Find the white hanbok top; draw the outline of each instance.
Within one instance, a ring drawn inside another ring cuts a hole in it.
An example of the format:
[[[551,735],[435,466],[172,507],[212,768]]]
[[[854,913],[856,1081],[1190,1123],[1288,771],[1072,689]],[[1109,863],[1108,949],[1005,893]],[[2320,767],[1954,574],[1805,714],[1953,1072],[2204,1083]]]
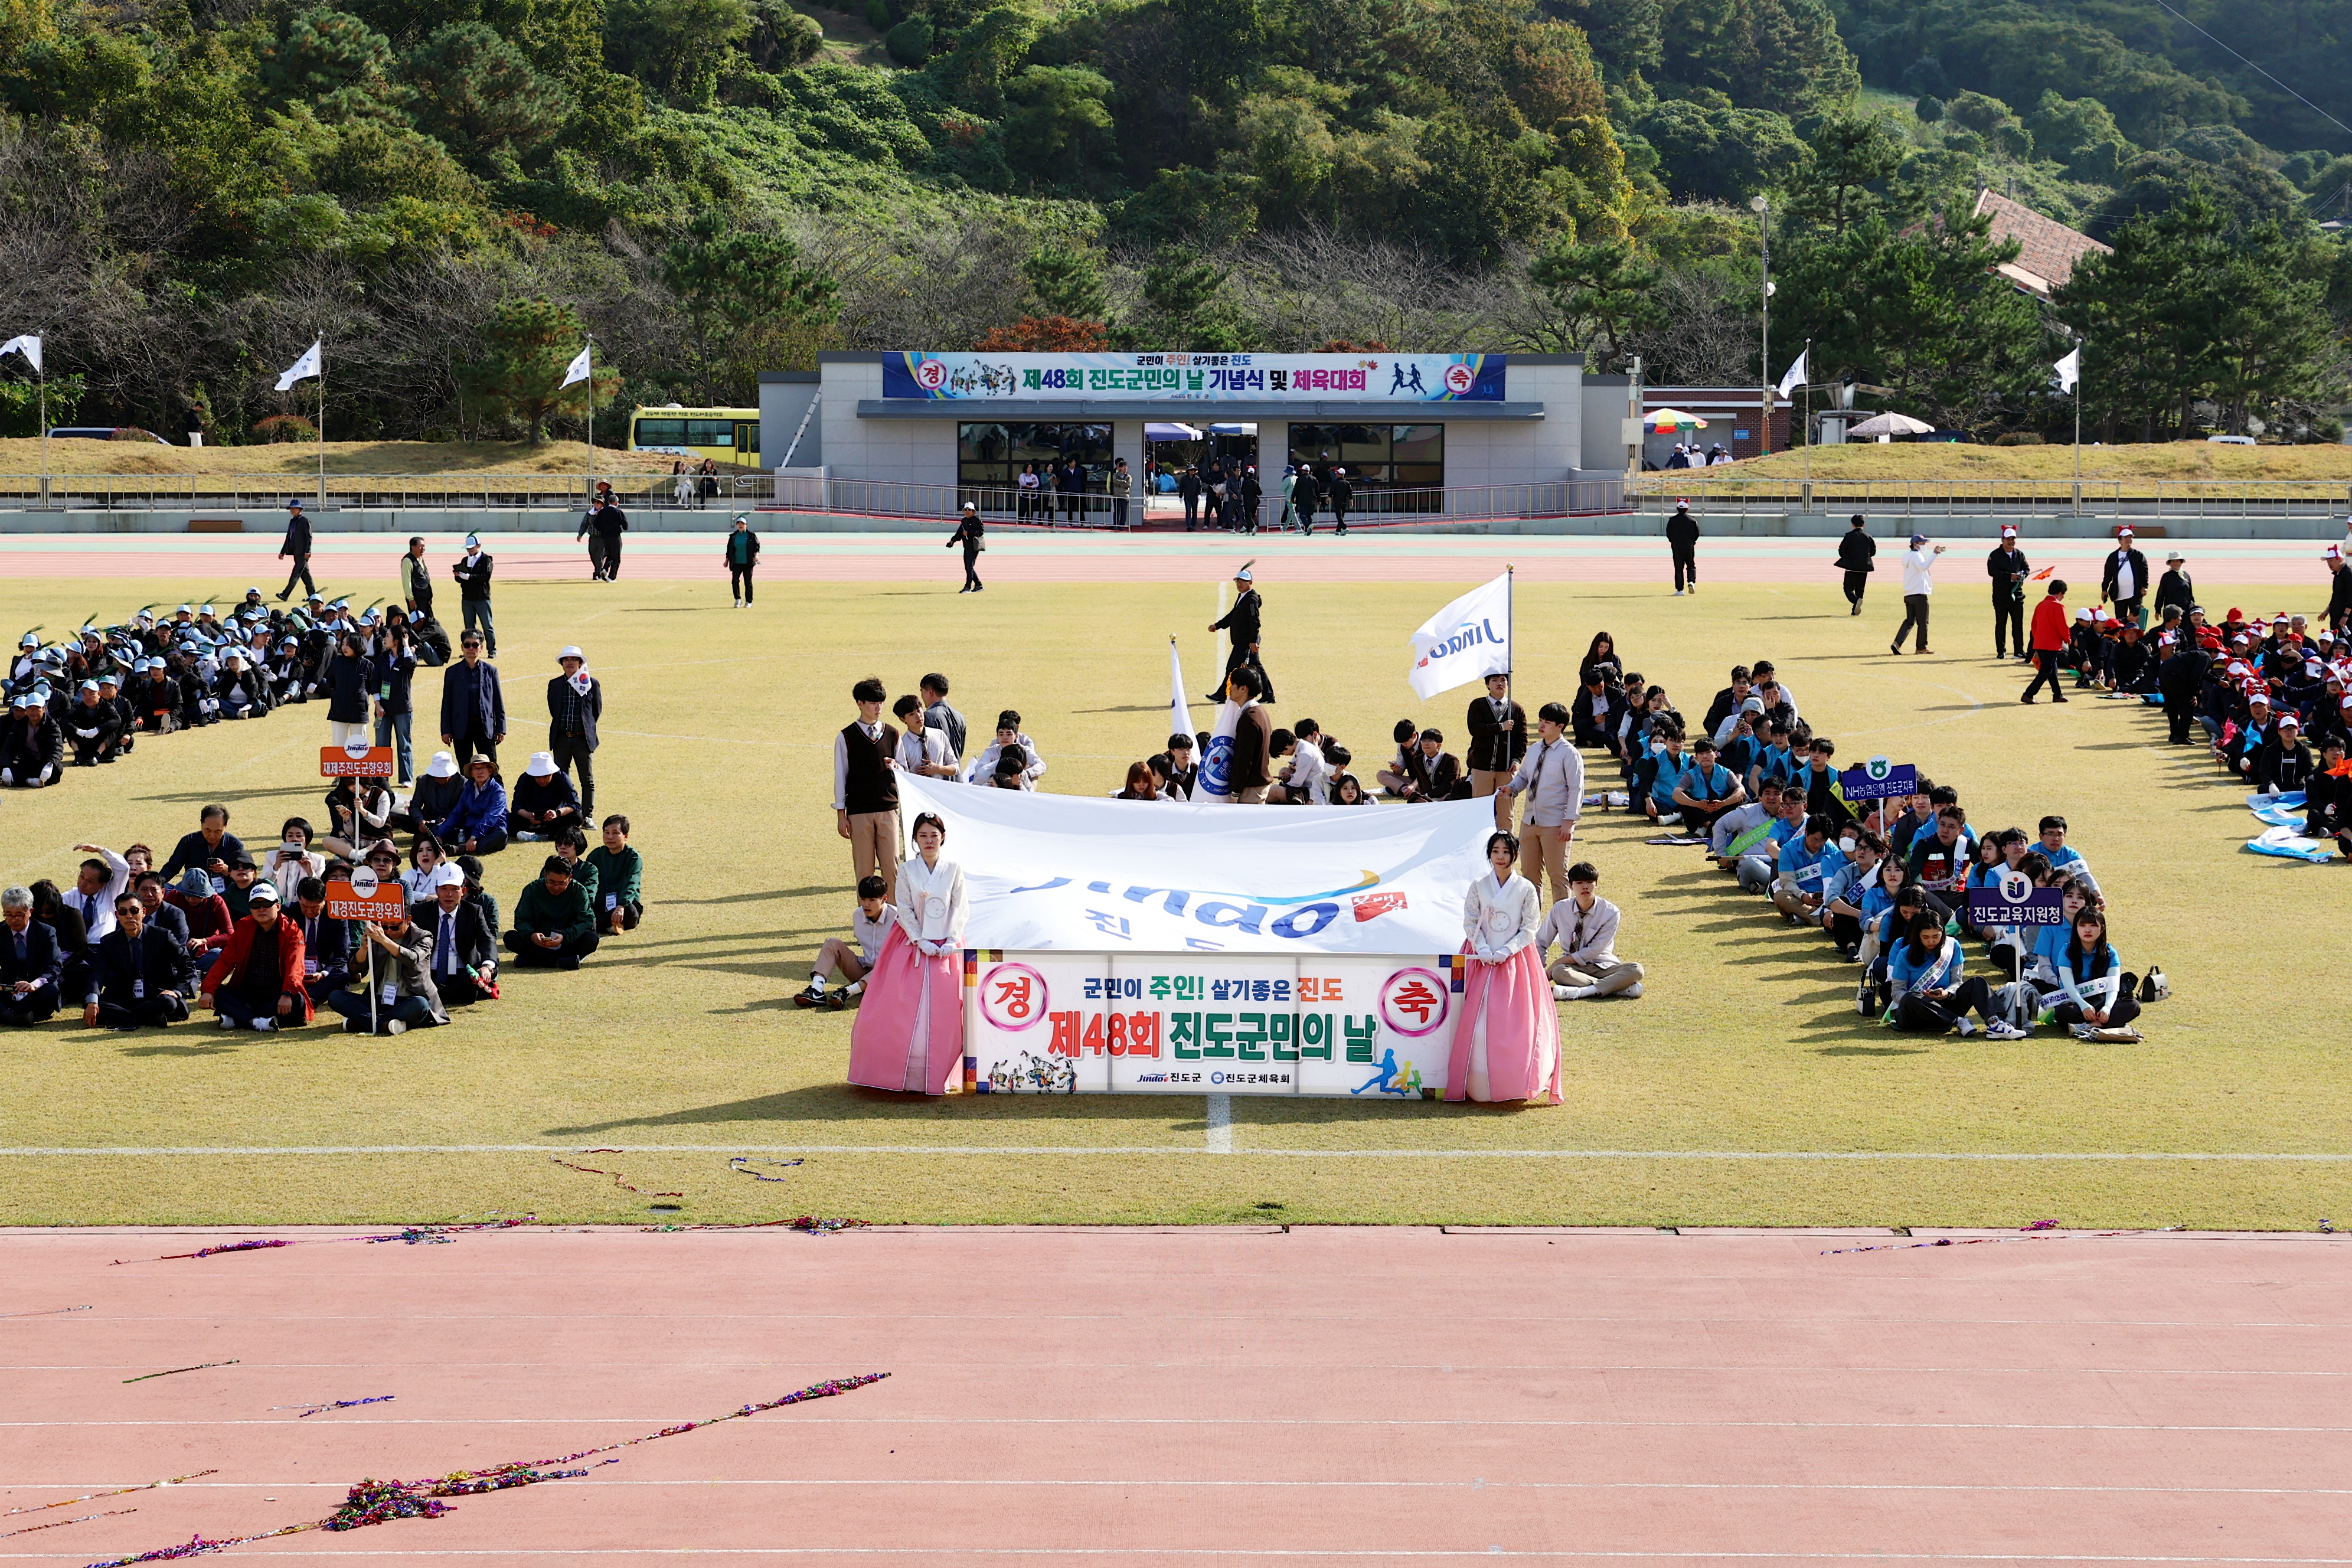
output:
[[[1531,945],[1541,919],[1539,895],[1532,883],[1516,872],[1499,884],[1491,870],[1474,880],[1465,904],[1465,933],[1473,952],[1483,958],[1506,958]]]
[[[909,939],[931,955],[962,945],[968,912],[964,875],[959,863],[942,857],[935,867],[927,866],[919,853],[900,864],[896,900],[898,922]]]

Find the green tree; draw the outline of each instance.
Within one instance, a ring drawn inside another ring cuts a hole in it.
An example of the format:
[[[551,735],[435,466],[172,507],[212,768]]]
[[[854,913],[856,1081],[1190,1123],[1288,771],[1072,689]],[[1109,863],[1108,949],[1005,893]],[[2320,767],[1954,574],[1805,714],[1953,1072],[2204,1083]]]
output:
[[[1664,325],[1666,311],[1658,297],[1659,268],[1642,258],[1629,240],[1615,239],[1582,244],[1559,240],[1531,261],[1528,275],[1544,306],[1524,333],[1529,347],[1543,353],[1586,353],[1588,371],[1613,374],[1625,368],[1628,337]]]
[[[1556,214],[1549,194],[1518,148],[1472,125],[1461,113],[1449,111],[1432,120],[1423,129],[1414,150],[1427,168],[1412,188],[1401,195],[1397,222],[1404,233],[1458,263],[1484,266],[1495,262],[1510,242],[1528,239],[1546,229]]]
[[[591,381],[562,386],[566,368],[585,343],[585,331],[579,315],[569,306],[537,298],[503,300],[479,330],[484,352],[480,357],[457,367],[457,380],[469,405],[492,418],[511,418],[524,424],[533,447],[544,442],[546,420],[553,414],[570,412],[584,416],[589,409]],[[622,381],[618,371],[599,364],[592,380],[597,402],[606,401],[618,392]]]
[[[892,60],[900,65],[911,68],[923,65],[929,57],[933,42],[933,28],[928,17],[915,15],[893,26],[885,34],[885,47]]]
[[[1717,92],[1659,102],[1636,123],[1639,133],[1658,154],[1660,178],[1676,198],[1744,205],[1750,196],[1777,185],[1801,164],[1805,151],[1784,117],[1773,112],[1737,108]]]
[[[704,108],[711,102],[726,52],[738,47],[751,34],[751,19],[747,0],[609,0],[604,23],[605,62],[614,69],[634,76],[677,107]]]
[[[1827,117],[1814,134],[1809,149],[1790,180],[1790,210],[1793,216],[1839,233],[1878,204],[1873,187],[1883,187],[1900,167],[1906,148],[1878,116],[1840,112]]]
[[[482,174],[500,174],[552,139],[560,129],[566,103],[561,88],[534,70],[520,50],[483,23],[444,26],[405,57],[403,68],[415,89],[418,127],[441,141],[462,163]]]
[[[1100,73],[1087,67],[1031,66],[1005,86],[1008,107],[1002,124],[1008,158],[1017,167],[1038,178],[1058,184],[1118,163],[1108,101],[1111,83]]]
[[[1167,0],[1167,7],[1174,25],[1172,63],[1188,94],[1217,104],[1229,100],[1249,73],[1248,67],[1264,47],[1267,29],[1256,0]]]
[[[765,338],[834,319],[839,294],[835,280],[801,265],[797,247],[783,236],[731,228],[719,214],[707,210],[696,214],[681,235],[664,250],[659,266],[661,279],[688,313],[706,403],[719,404],[721,369],[730,374],[729,392],[737,391],[747,366],[744,354],[730,351],[752,349]]]
[[[1088,251],[1055,243],[1041,244],[1022,265],[1023,277],[1048,315],[1098,321],[1105,318],[1107,300],[1102,270],[1097,258]]]
[[[1238,352],[1249,346],[1243,324],[1225,294],[1230,269],[1207,261],[1184,248],[1170,247],[1158,251],[1143,273],[1142,292],[1149,320],[1146,332],[1132,339],[1133,346],[1205,353]]]
[[[277,104],[312,103],[323,120],[398,119],[406,94],[392,81],[395,61],[390,41],[360,17],[325,6],[281,14],[276,31],[257,51],[257,83],[267,99]]]

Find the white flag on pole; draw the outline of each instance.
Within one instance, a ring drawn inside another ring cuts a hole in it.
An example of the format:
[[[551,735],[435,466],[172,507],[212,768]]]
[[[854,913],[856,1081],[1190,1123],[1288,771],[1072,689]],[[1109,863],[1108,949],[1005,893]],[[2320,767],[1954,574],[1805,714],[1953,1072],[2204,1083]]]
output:
[[[1510,575],[1508,572],[1444,606],[1412,634],[1411,643],[1415,658],[1407,678],[1416,693],[1423,700],[1455,687],[1510,669]]]
[[[2059,391],[2070,393],[2074,391],[2078,384],[2080,366],[2080,350],[2079,345],[2053,366]]]
[[[24,355],[37,373],[43,373],[42,354],[43,347],[42,340],[38,335],[26,334],[10,339],[5,343],[0,343],[0,358],[10,353],[19,353]]]
[[[1807,383],[1809,374],[1808,363],[1810,348],[1801,353],[1789,367],[1776,388],[1778,395],[1786,398]]]
[[[322,342],[315,340],[313,344],[289,367],[278,379],[275,389],[280,392],[288,391],[301,381],[320,376],[321,373],[322,353]]]
[[[1232,804],[1235,800],[1230,779],[1238,717],[1243,706],[1229,700],[1223,702],[1213,721],[1210,742],[1202,758],[1191,798],[1193,804]]]
[[[560,389],[588,380],[592,374],[591,357],[593,347],[585,347],[570,362]]]
[[[1189,711],[1189,700],[1175,637],[1171,637],[1171,733],[1192,735],[1195,733]]]

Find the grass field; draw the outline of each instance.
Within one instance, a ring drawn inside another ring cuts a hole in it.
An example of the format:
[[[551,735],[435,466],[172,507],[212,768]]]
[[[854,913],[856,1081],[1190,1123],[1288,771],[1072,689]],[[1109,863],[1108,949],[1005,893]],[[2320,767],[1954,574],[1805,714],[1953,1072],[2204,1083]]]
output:
[[[1606,626],[1636,668],[1700,710],[1733,662],[1773,658],[1811,720],[1853,759],[1882,752],[1959,785],[1977,825],[1999,827],[2061,809],[2115,900],[2115,937],[2134,970],[2157,961],[2174,984],[2139,1047],[2085,1046],[2060,1035],[2011,1045],[1898,1036],[1855,1017],[1853,971],[1696,860],[1609,815],[1579,837],[1626,913],[1622,951],[1650,967],[1645,1000],[1566,1009],[1566,1105],[1528,1110],[1234,1100],[1229,1126],[1209,1126],[1204,1101],[1097,1098],[904,1100],[844,1086],[850,1016],[790,1007],[815,944],[846,927],[849,862],[829,815],[830,745],[856,678],[879,672],[896,692],[942,668],[976,731],[1016,707],[1050,763],[1049,789],[1101,793],[1165,737],[1166,637],[1179,634],[1196,694],[1208,684],[1216,584],[1005,585],[960,597],[936,558],[902,581],[795,585],[781,570],[753,612],[730,609],[723,582],[503,583],[498,611],[519,763],[559,644],[583,643],[607,693],[598,806],[630,813],[648,864],[649,921],[572,974],[524,975],[453,1027],[390,1037],[228,1035],[207,1025],[121,1037],[61,1023],[0,1040],[0,1224],[380,1221],[528,1211],[562,1221],[630,1221],[669,1201],[689,1223],[838,1213],[880,1221],[2012,1225],[2305,1228],[2352,1212],[2352,1083],[2343,1038],[2310,1004],[2339,936],[2347,872],[2242,854],[2252,823],[2237,797],[2136,703],[2020,708],[2018,667],[1990,662],[1981,596],[1944,595],[1937,658],[1887,658],[1885,605],[1854,622],[1832,585],[1730,586],[1683,600],[1648,584],[1522,586],[1520,696],[1565,696],[1591,632]],[[144,742],[133,758],[47,792],[0,796],[0,881],[70,877],[75,841],[171,843],[209,799],[230,802],[248,840],[267,843],[282,816],[320,810],[323,708]],[[1369,761],[1402,715],[1459,730],[1466,691],[1419,705],[1403,683],[1402,636],[1454,589],[1440,565],[1426,584],[1264,585],[1281,721],[1312,713]],[[0,582],[0,626],[183,595],[186,580]],[[491,886],[508,910],[538,858],[525,846],[491,859]],[[807,1160],[768,1184],[730,1171],[729,1155],[765,1150]],[[2245,600],[2316,608],[2308,584]]]
[[[2210,444],[2200,440],[2105,447],[2084,445],[2081,454],[2081,476],[2086,480],[2338,480],[2352,477],[2352,447],[2327,444],[2249,447]],[[2065,485],[2074,477],[2074,449],[2072,446],[2000,447],[1933,442],[1863,442],[1813,447],[1810,461],[1813,479],[1935,481],[2033,480]],[[1798,479],[1806,471],[1807,455],[1798,449],[1746,460],[1713,472],[1712,478]]]
[[[317,442],[300,442],[196,448],[131,440],[52,439],[48,443],[47,468],[51,473],[92,476],[205,475],[226,477],[316,474],[320,454]],[[375,441],[325,443],[328,474],[387,476],[475,473],[546,474],[583,472],[588,459],[582,442],[551,440],[534,447],[526,443]],[[669,455],[597,448],[595,465],[602,474],[668,472],[674,460]],[[43,444],[38,438],[0,439],[0,474],[35,474],[42,471]]]

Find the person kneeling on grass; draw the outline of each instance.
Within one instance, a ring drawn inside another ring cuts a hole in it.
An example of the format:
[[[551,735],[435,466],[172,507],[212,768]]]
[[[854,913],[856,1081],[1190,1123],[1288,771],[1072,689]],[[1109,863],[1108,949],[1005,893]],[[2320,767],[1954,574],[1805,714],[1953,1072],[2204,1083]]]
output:
[[[257,881],[250,889],[247,913],[239,919],[219,957],[205,975],[201,992],[206,1005],[215,1012],[221,1027],[251,1027],[260,1032],[312,1021],[312,1002],[304,986],[304,953],[299,930],[280,917],[277,889],[267,881]]]
[[[437,837],[451,851],[478,855],[494,854],[505,847],[509,839],[509,812],[506,794],[497,776],[497,766],[487,754],[478,754],[467,762],[467,782],[450,815],[437,826]]]
[[[1988,1020],[1981,1027],[1990,1039],[2022,1039],[2025,1034],[2000,1016],[1986,982],[1979,976],[1963,976],[1964,957],[1959,943],[1947,933],[1942,923],[1931,913],[1915,919],[1904,939],[1894,946],[1888,969],[1895,999],[1887,1019],[1899,1030],[1939,1034],[1955,1028],[1963,1037],[1978,1033],[1980,1027],[1969,1015],[1972,1010]]]
[[[828,937],[816,956],[807,987],[793,998],[800,1007],[824,1005],[838,1011],[864,991],[866,977],[878,958],[898,910],[887,899],[887,889],[880,876],[867,876],[857,886],[857,904],[851,919],[855,945],[838,937]],[[828,989],[828,974],[847,984]]]
[[[412,1027],[432,1027],[449,1022],[429,968],[435,942],[432,934],[402,913],[380,921],[357,922],[363,941],[374,949],[372,988],[368,981],[370,969],[363,962],[355,979],[359,989],[337,991],[329,997],[329,1006],[344,1016],[346,1033],[398,1035]]]
[[[569,863],[552,855],[543,863],[541,878],[524,887],[517,900],[515,928],[505,934],[504,943],[520,967],[549,967],[577,971],[582,957],[593,952],[600,943],[587,891],[574,881]]]
[[[1577,862],[1567,872],[1572,897],[1556,901],[1533,939],[1539,961],[1558,942],[1563,955],[1546,968],[1557,1000],[1595,999],[1614,995],[1638,999],[1643,994],[1643,966],[1618,959],[1613,946],[1620,926],[1619,907],[1596,896],[1600,874],[1591,862]]]
[[[567,829],[578,829],[583,822],[581,802],[568,774],[558,769],[551,752],[531,752],[522,778],[518,780],[507,810],[511,839],[516,842],[552,841]]]
[[[600,936],[635,929],[643,916],[643,856],[627,843],[632,826],[627,816],[615,814],[603,819],[601,846],[588,853],[584,861],[595,877],[598,892],[593,901]]]

